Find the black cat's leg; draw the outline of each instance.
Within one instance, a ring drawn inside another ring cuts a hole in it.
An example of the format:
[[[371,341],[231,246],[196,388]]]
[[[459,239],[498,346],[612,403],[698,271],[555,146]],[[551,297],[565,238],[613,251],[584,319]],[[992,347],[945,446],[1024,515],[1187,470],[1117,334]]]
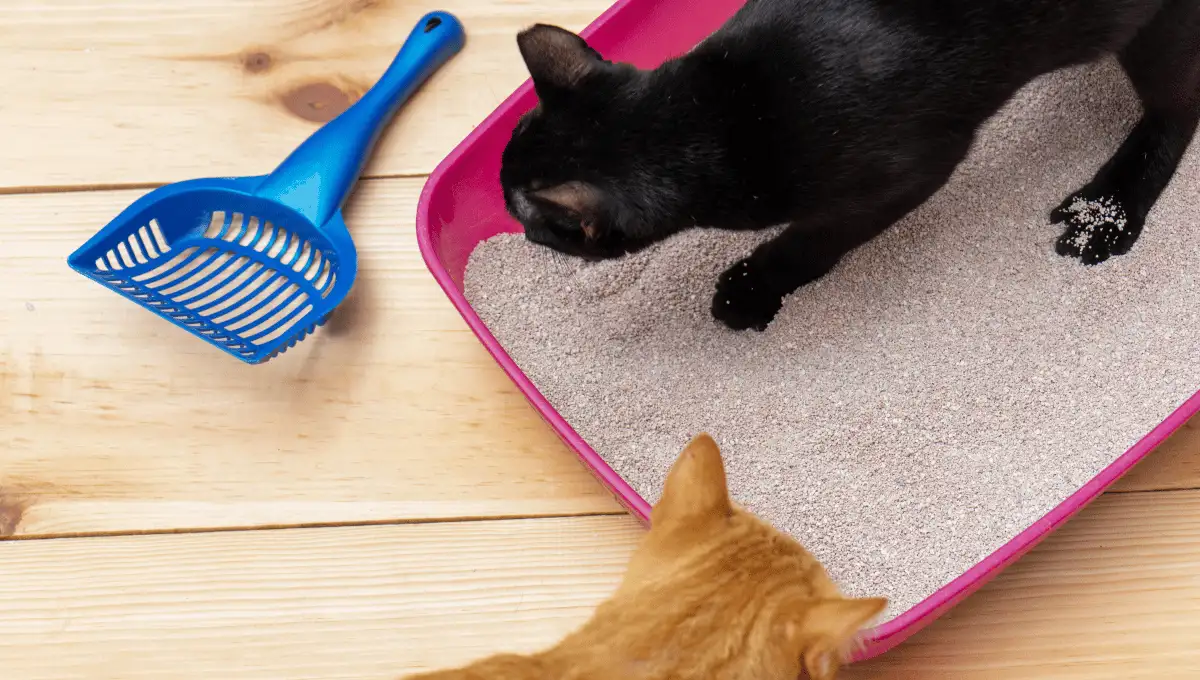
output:
[[[865,201],[856,201],[854,208],[834,209],[820,217],[792,223],[777,237],[761,245],[749,256],[731,266],[719,277],[712,305],[712,316],[734,330],[765,330],[781,307],[783,299],[804,285],[821,278],[836,266],[845,254],[870,241],[924,203],[944,185],[969,149],[969,143],[947,148],[935,168],[931,164],[923,178],[910,178],[909,184],[893,186],[891,200],[880,201],[885,190],[871,192],[877,201],[870,212],[862,212]]]
[[[874,238],[921,204],[938,189],[949,175],[948,170],[944,176],[908,191],[904,198],[887,205],[876,206],[874,213],[847,215],[791,224],[777,237],[759,246],[752,254],[730,267],[719,277],[712,305],[712,315],[734,330],[765,330],[781,307],[783,299],[803,286],[822,277],[835,267],[844,255]]]
[[[1118,151],[1089,184],[1074,193],[1051,213],[1053,223],[1066,223],[1066,228],[1055,245],[1059,255],[1076,257],[1089,266],[1128,252],[1141,234],[1148,214],[1171,179],[1195,132],[1198,115],[1178,116],[1147,112]]]
[[[1114,155],[1086,186],[1072,194],[1050,215],[1053,222],[1067,224],[1055,247],[1060,255],[1077,257],[1086,264],[1095,264],[1128,252],[1142,233],[1147,216],[1173,177],[1182,157],[1194,137],[1200,113],[1200,42],[1194,39],[1200,29],[1200,3],[1195,0],[1175,0],[1120,54],[1122,63],[1143,102],[1145,114]]]
[[[782,299],[802,286],[823,276],[833,268],[845,253],[855,246],[824,229],[794,223],[786,228],[780,235],[757,248],[751,255],[735,264],[719,276],[712,304],[712,316],[734,330],[764,330],[782,306]]]

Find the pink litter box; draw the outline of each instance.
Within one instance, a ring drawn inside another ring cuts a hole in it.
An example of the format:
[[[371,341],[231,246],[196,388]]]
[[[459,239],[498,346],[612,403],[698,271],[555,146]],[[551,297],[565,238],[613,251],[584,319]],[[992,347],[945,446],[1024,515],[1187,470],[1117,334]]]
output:
[[[462,287],[468,257],[477,244],[497,234],[520,231],[520,225],[507,214],[498,180],[501,154],[519,117],[534,106],[537,99],[530,82],[526,82],[466,138],[432,173],[419,200],[416,223],[419,246],[427,266],[474,333],[534,407],[604,485],[640,520],[647,522],[651,508],[574,430],[509,356],[465,298]],[[909,610],[870,631],[857,661],[876,656],[900,644],[1002,571],[1104,491],[1200,409],[1200,393],[1196,394],[1140,441],[1045,516],[1011,539],[1007,544]],[[580,33],[607,59],[649,68],[689,50],[716,29],[744,4],[744,0],[620,0]]]

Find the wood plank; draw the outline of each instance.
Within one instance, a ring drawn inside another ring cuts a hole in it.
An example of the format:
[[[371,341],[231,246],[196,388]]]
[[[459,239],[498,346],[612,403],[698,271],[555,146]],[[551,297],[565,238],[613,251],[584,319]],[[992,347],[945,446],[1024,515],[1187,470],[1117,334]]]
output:
[[[407,672],[454,665],[497,651],[530,651],[548,645],[586,618],[614,586],[641,531],[627,516],[6,542],[0,544],[0,594],[6,609],[0,620],[0,665],[7,680],[53,680],[71,678],[168,679],[391,678]],[[1200,492],[1107,495],[984,590],[901,648],[845,672],[847,680],[910,678],[937,680],[1064,678],[1192,678],[1200,663]]]
[[[391,0],[138,0],[99,4],[90,0],[27,0],[0,4],[0,85],[6,96],[0,111],[0,144],[8,161],[0,166],[0,191],[34,187],[146,185],[196,177],[267,173],[343,102],[355,99],[380,76],[419,17],[435,5]],[[527,77],[515,45],[516,30],[541,20],[579,30],[611,4],[610,0],[448,0],[434,4],[459,16],[468,32],[468,47],[432,79],[400,114],[368,170],[369,174],[425,174]]]
[[[1176,491],[1150,494],[1107,494],[995,581],[900,648],[880,658],[855,666],[844,680],[878,680],[919,677],[924,680],[982,678],[1111,680],[1138,678],[1195,678],[1200,672],[1200,514],[1200,492]]]
[[[1200,487],[1200,416],[1195,416],[1164,442],[1149,456],[1112,487],[1112,491],[1145,491]]]
[[[356,290],[325,331],[263,366],[246,366],[71,271],[64,258],[104,219],[136,196],[137,191],[0,196],[6,222],[0,233],[6,264],[0,274],[0,480],[0,536],[434,518],[618,512],[619,507],[534,412],[470,332],[426,270],[417,250],[412,220],[421,180],[381,180],[364,183],[348,213],[361,258]]]
[[[210,678],[233,680],[296,678],[391,678],[408,669],[463,662],[492,648],[536,649],[587,618],[594,604],[612,592],[640,530],[628,516],[571,520],[534,520],[0,542],[0,669],[5,680],[87,678],[120,680]]]
[[[1,196],[0,205],[8,219],[0,234],[8,266],[0,270],[0,505],[0,534],[39,535],[435,518],[617,512],[619,508],[535,414],[470,333],[425,269],[416,247],[412,224],[421,179],[365,181],[347,212],[363,260],[356,290],[328,331],[259,368],[242,365],[68,270],[63,258],[101,223],[140,193],[132,191]],[[1126,490],[1200,487],[1200,431],[1192,424],[1155,453],[1121,488]]]

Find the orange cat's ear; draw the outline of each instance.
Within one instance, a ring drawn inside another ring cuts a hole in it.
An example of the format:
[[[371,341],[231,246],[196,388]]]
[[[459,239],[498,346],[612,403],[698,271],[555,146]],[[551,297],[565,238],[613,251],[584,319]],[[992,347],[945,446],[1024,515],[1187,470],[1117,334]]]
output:
[[[843,650],[855,639],[859,631],[886,608],[888,601],[884,598],[863,598],[859,599],[835,599],[823,600],[809,607],[805,613],[803,627],[808,643],[803,655],[805,667],[811,680],[833,680],[837,670],[841,663]]]
[[[667,477],[661,498],[652,511],[651,522],[653,526],[675,522],[702,521],[729,516],[732,512],[732,504],[728,492],[724,465],[717,443],[707,434],[700,434],[693,439],[681,453]]]

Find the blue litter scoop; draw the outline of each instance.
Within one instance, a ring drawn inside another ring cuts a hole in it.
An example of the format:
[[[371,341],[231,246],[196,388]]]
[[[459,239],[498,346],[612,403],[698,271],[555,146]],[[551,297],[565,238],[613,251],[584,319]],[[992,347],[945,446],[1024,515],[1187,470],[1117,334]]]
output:
[[[340,213],[386,123],[423,82],[462,48],[466,39],[461,23],[448,12],[433,12],[422,17],[381,79],[355,104],[315,132],[268,176],[189,180],[158,188],[132,204],[68,258],[70,267],[249,364],[262,363],[296,344],[322,324],[350,291],[357,271],[356,249]]]

